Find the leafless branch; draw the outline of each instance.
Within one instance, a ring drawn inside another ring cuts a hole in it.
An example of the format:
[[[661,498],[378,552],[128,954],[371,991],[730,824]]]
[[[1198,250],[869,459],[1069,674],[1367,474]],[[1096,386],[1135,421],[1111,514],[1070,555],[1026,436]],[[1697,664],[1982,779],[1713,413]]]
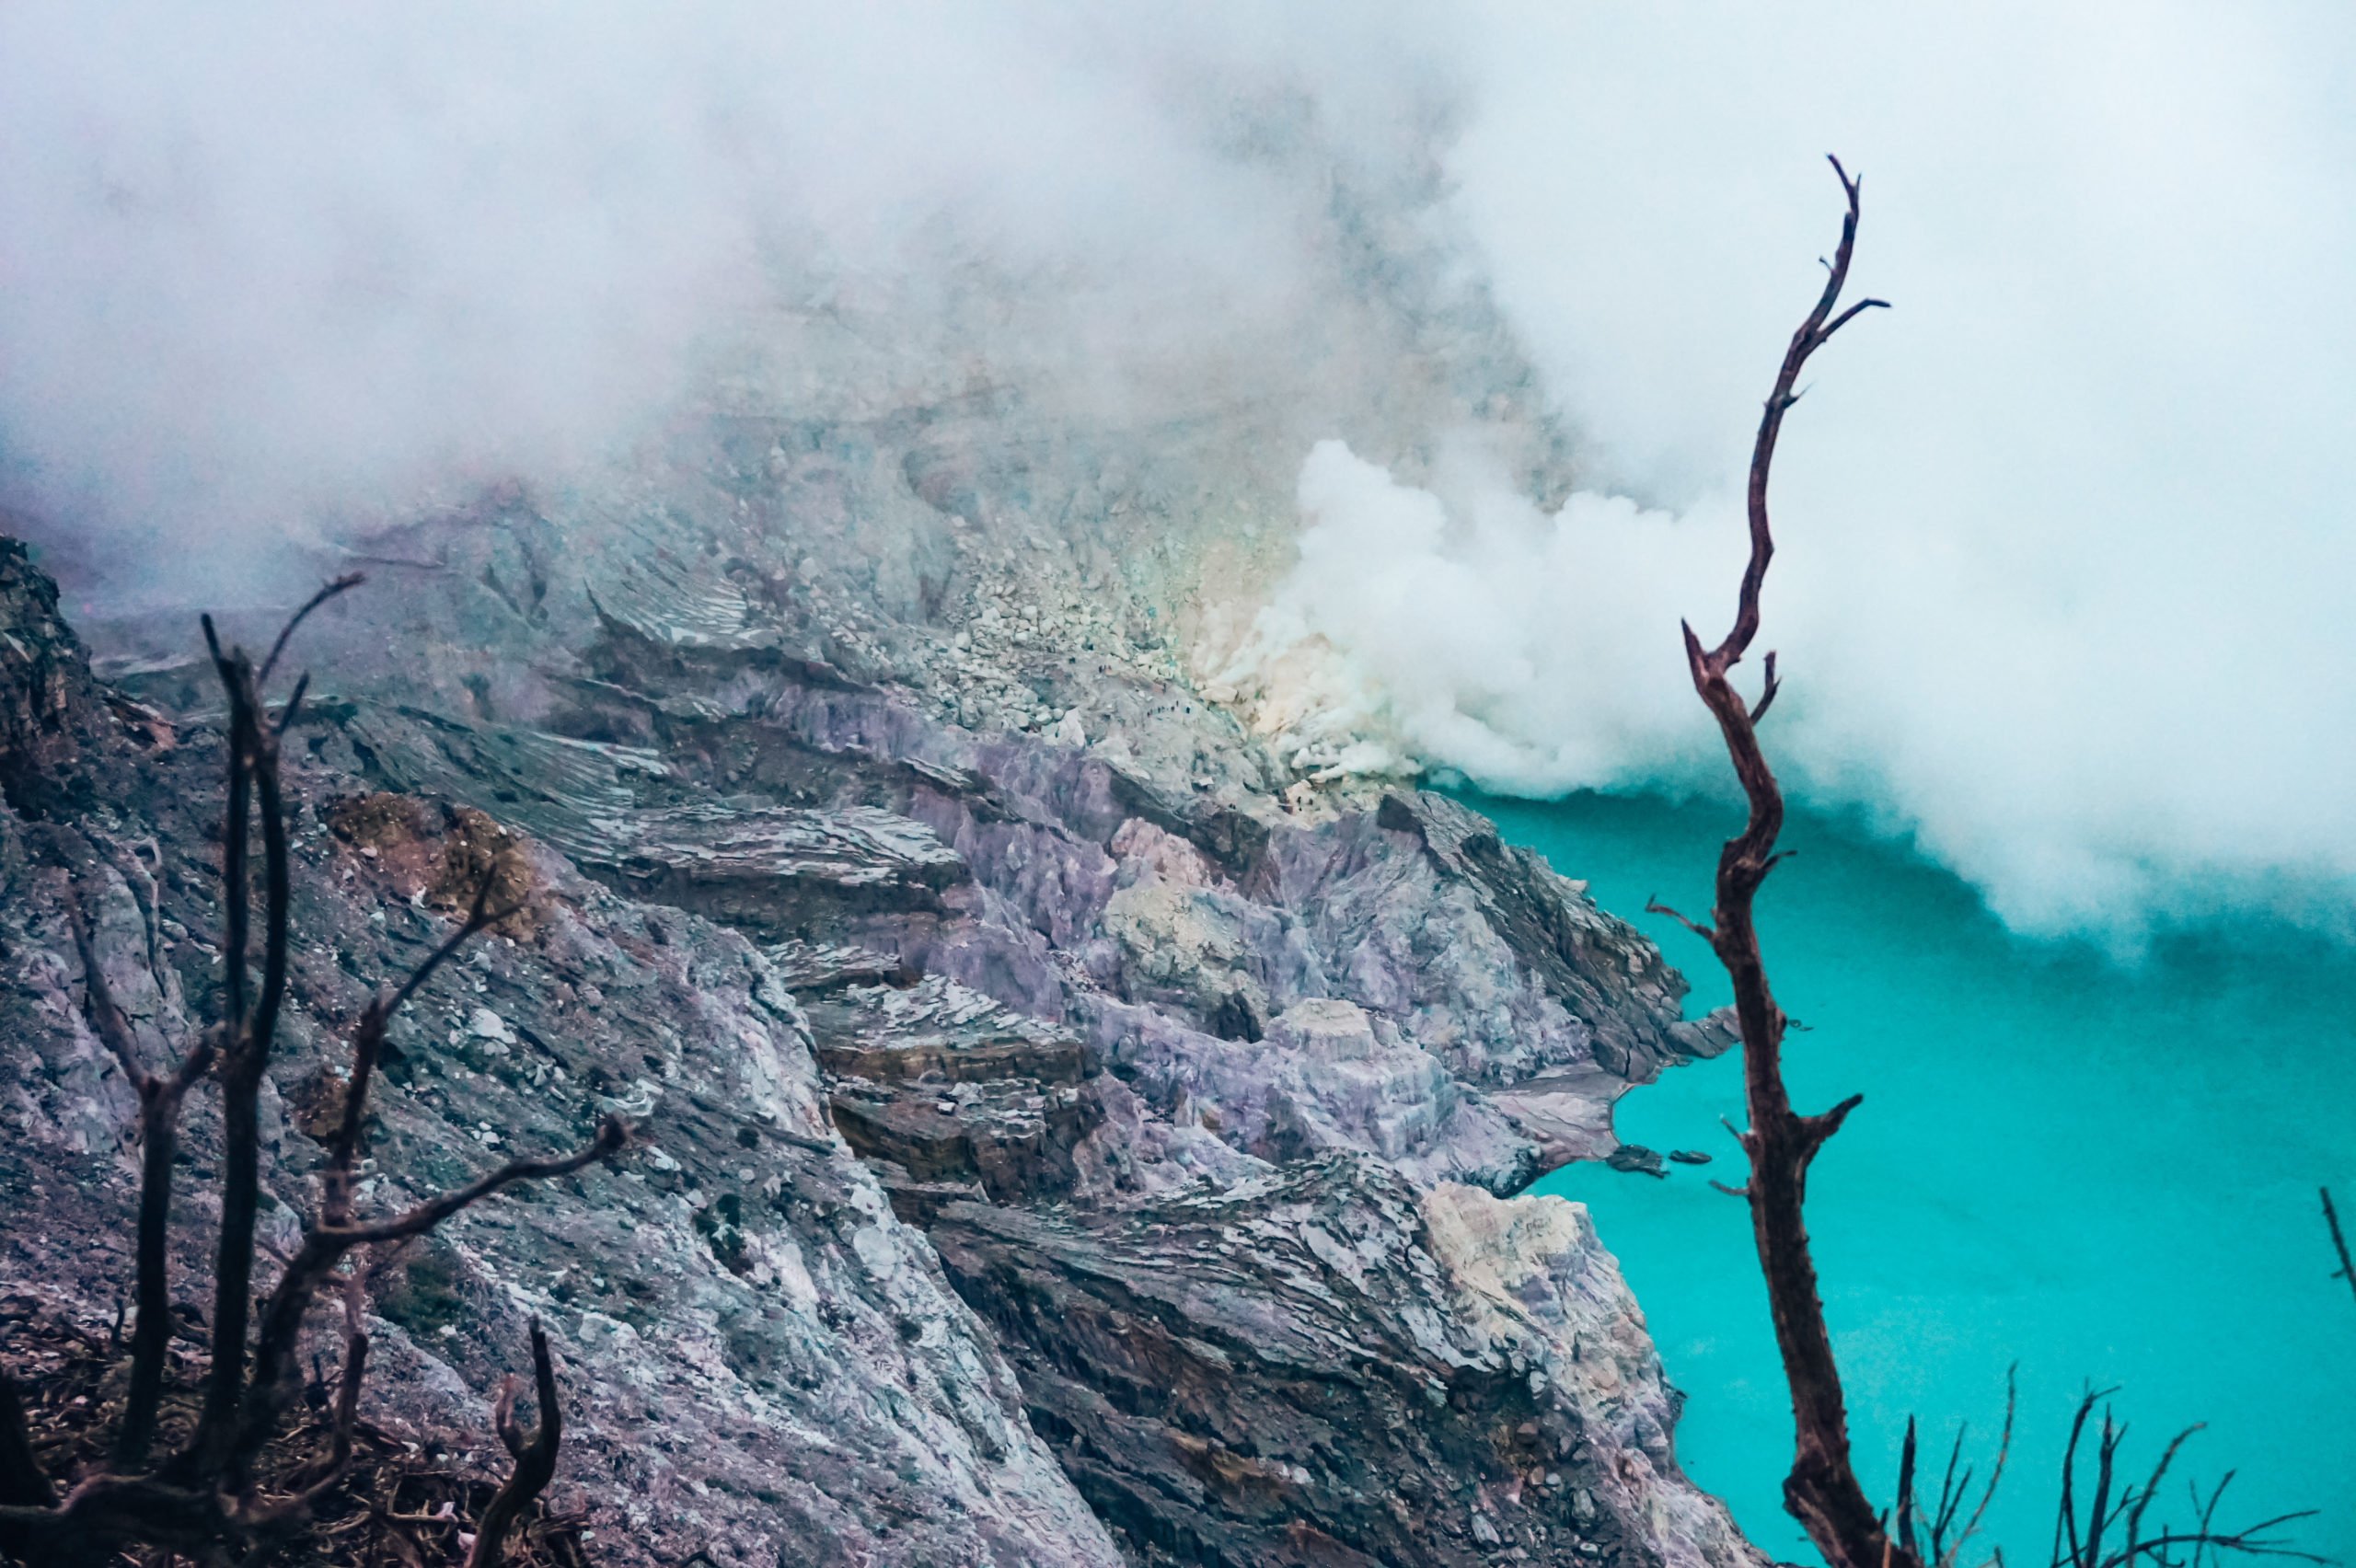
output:
[[[504,1555],[505,1540],[525,1510],[553,1477],[562,1428],[561,1410],[546,1336],[537,1317],[530,1326],[539,1424],[527,1440],[513,1423],[512,1398],[503,1396],[499,1424],[502,1439],[517,1459],[514,1470],[488,1505],[479,1523],[467,1568],[495,1568]]]
[[[259,674],[258,682],[266,683],[293,635],[308,615],[331,599],[364,582],[364,574],[355,572],[341,576],[325,584],[308,600],[293,614],[283,628]]]
[[[1951,1568],[1964,1545],[1975,1537],[2006,1468],[2016,1411],[2017,1394],[2017,1363],[2007,1370],[2007,1401],[1997,1453],[1979,1502],[1960,1533],[1948,1544],[1946,1535],[1969,1490],[1972,1470],[1966,1467],[1959,1480],[1955,1476],[1966,1431],[1960,1424],[1951,1452],[1930,1529],[1930,1562],[1937,1568]]]
[[[241,647],[223,653],[211,618],[202,620],[207,641],[228,701],[229,800],[224,836],[225,998],[220,1067],[224,1128],[222,1211],[215,1258],[213,1363],[190,1457],[196,1468],[208,1470],[224,1458],[245,1388],[245,1353],[251,1306],[254,1228],[259,1199],[260,1090],[266,1068],[275,1007],[254,1007],[248,996],[250,918],[249,837],[254,797],[264,794],[265,861],[266,896],[283,897],[285,883],[283,816],[277,806],[274,745],[268,745],[260,724],[253,666]],[[265,906],[266,929],[280,944],[278,961],[283,986],[283,915]],[[271,774],[268,790],[258,790],[258,774]]]
[[[161,1395],[164,1366],[173,1326],[169,1311],[167,1252],[179,1117],[187,1092],[209,1066],[214,1052],[212,1037],[203,1034],[170,1076],[158,1075],[143,1066],[129,1021],[115,1000],[98,958],[87,917],[69,884],[64,901],[82,964],[92,1022],[116,1058],[139,1100],[142,1154],[141,1202],[134,1243],[134,1320],[132,1361],[123,1418],[118,1430],[113,1458],[117,1468],[128,1470],[143,1462],[153,1438]]]
[[[620,1151],[629,1142],[629,1128],[618,1116],[606,1116],[593,1142],[572,1155],[550,1161],[514,1161],[465,1187],[442,1193],[387,1220],[372,1224],[313,1224],[265,1305],[244,1423],[235,1443],[235,1463],[247,1463],[271,1437],[297,1381],[295,1354],[304,1315],[317,1292],[346,1253],[357,1247],[389,1242],[422,1235],[474,1203],[519,1182],[549,1179],[572,1173]]]
[[[357,1275],[346,1275],[343,1284],[343,1358],[333,1411],[330,1454],[295,1494],[261,1505],[247,1499],[237,1516],[244,1528],[260,1535],[304,1519],[340,1482],[350,1465],[354,1447],[359,1395],[363,1386],[371,1343],[364,1332],[361,1282]]]
[[[306,672],[299,677],[295,687],[282,709],[278,720],[271,732],[273,738],[282,738],[296,719],[309,685],[310,675]]]
[[[366,1102],[391,1018],[417,989],[468,940],[512,911],[486,913],[493,879],[484,878],[464,923],[395,989],[373,999],[362,1015],[353,1034],[353,1055],[339,1122],[329,1140],[329,1161],[323,1195],[322,1222],[338,1228],[350,1222],[352,1182],[364,1125]]]
[[[1710,929],[1696,923],[1671,907],[1659,904],[1656,898],[1648,896],[1646,909],[1646,913],[1665,916],[1674,920],[1705,941],[1714,941],[1715,937]]]
[[[1754,727],[1764,717],[1781,688],[1776,671],[1777,653],[1772,650],[1765,657],[1764,663],[1765,677],[1761,695],[1756,705],[1750,709],[1749,721]]]
[[[1920,1560],[1915,1536],[1914,1477],[1917,1447],[1917,1428],[1915,1419],[1910,1415],[1902,1446],[1896,1509],[1897,1544],[1910,1556]]]
[[[110,988],[89,926],[69,886],[66,906],[82,960],[92,1021],[141,1099],[144,1160],[131,1388],[111,1472],[87,1477],[60,1501],[31,1448],[13,1385],[0,1377],[0,1550],[38,1561],[94,1558],[129,1545],[214,1560],[243,1560],[301,1518],[334,1487],[350,1460],[369,1349],[356,1275],[343,1274],[344,1350],[327,1457],[291,1497],[259,1498],[248,1480],[299,1384],[295,1351],[306,1310],[354,1248],[416,1236],[515,1182],[567,1175],[627,1147],[629,1128],[609,1115],[587,1147],[559,1159],[514,1161],[469,1184],[371,1224],[353,1218],[353,1177],[364,1147],[367,1097],[390,1018],[468,940],[514,909],[491,910],[493,879],[485,878],[461,926],[398,986],[372,1003],[353,1032],[353,1062],[323,1180],[319,1211],[263,1305],[250,1366],[247,1363],[259,1185],[259,1094],[286,995],[290,868],[278,741],[299,709],[306,676],[274,725],[269,721],[260,686],[306,615],[360,581],[356,575],[328,584],[290,619],[259,674],[242,648],[223,649],[209,617],[203,631],[228,699],[227,810],[223,841],[224,970],[219,1022],[201,1034],[176,1070],[161,1074],[144,1066],[131,1025]],[[152,1443],[166,1347],[173,1329],[163,1274],[177,1116],[187,1090],[217,1063],[224,1101],[224,1170],[210,1366],[195,1432],[185,1447],[150,1474],[130,1474]],[[561,1427],[545,1337],[533,1324],[542,1424],[522,1452],[477,1545],[476,1562],[494,1562],[507,1533],[552,1474]],[[252,974],[252,834],[260,834],[263,901],[260,984]]]
[[[1781,1072],[1781,1048],[1789,1021],[1772,996],[1754,921],[1754,895],[1774,865],[1784,810],[1779,787],[1760,746],[1755,728],[1779,688],[1771,657],[1763,693],[1755,709],[1736,692],[1728,674],[1750,649],[1761,622],[1761,592],[1774,549],[1767,502],[1773,456],[1784,416],[1797,399],[1797,381],[1810,356],[1857,314],[1882,302],[1864,300],[1835,315],[1848,279],[1859,216],[1859,184],[1832,160],[1847,204],[1841,235],[1818,303],[1794,333],[1764,407],[1754,444],[1746,498],[1751,550],[1739,587],[1735,622],[1722,641],[1706,651],[1689,623],[1680,628],[1695,691],[1716,720],[1750,809],[1746,826],[1721,850],[1709,929],[1683,922],[1709,941],[1731,979],[1741,1040],[1749,1132],[1739,1136],[1752,1165],[1747,1190],[1774,1328],[1795,1408],[1795,1457],[1784,1485],[1785,1505],[1832,1568],[1921,1568],[1911,1546],[1889,1536],[1857,1482],[1851,1461],[1842,1390],[1821,1308],[1803,1217],[1807,1171],[1816,1153],[1858,1102],[1854,1097],[1819,1116],[1795,1113]]]
[[[2319,1189],[2322,1207],[2334,1248],[2341,1266],[2332,1277],[2348,1281],[2352,1292],[2356,1292],[2356,1262],[2351,1262],[2349,1246],[2343,1235],[2327,1186]]]
[[[514,1161],[467,1186],[439,1195],[392,1218],[371,1225],[355,1226],[335,1234],[344,1246],[384,1243],[421,1235],[474,1203],[518,1182],[551,1179],[572,1174],[628,1147],[629,1134],[619,1116],[607,1115],[592,1143],[571,1155],[552,1161]]]

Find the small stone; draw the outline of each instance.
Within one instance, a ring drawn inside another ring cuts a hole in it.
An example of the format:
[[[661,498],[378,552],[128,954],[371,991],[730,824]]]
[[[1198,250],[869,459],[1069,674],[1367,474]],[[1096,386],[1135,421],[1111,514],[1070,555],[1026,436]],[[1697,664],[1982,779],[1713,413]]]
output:
[[[1666,1176],[1661,1155],[1643,1146],[1623,1143],[1613,1149],[1605,1158],[1604,1162],[1612,1170],[1628,1173],[1640,1173],[1659,1177]]]

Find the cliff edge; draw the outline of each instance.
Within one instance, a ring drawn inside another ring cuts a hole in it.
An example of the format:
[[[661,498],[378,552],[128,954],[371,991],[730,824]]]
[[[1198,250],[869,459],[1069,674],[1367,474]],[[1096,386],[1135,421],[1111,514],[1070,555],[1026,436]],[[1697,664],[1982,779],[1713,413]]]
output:
[[[826,658],[705,566],[640,571],[618,593],[583,590],[560,679],[539,677],[529,723],[416,683],[331,687],[287,743],[295,841],[292,1019],[267,1090],[265,1237],[289,1230],[320,1158],[318,1108],[358,1009],[449,928],[445,868],[488,835],[514,836],[531,870],[530,916],[437,976],[394,1030],[366,1202],[389,1205],[531,1151],[569,1147],[608,1110],[644,1131],[629,1160],[469,1211],[419,1246],[370,1260],[371,1421],[488,1467],[490,1389],[520,1361],[526,1318],[549,1325],[572,1414],[556,1491],[602,1562],[1146,1563],[1747,1564],[1759,1559],[1673,1463],[1671,1393],[1633,1301],[1577,1205],[1511,1195],[1563,1159],[1609,1152],[1611,1101],[1671,1062],[1724,1045],[1723,1025],[1680,1018],[1680,983],[1645,939],[1453,801],[1408,789],[1308,813],[1154,763],[1176,744],[1114,748],[1066,732],[965,727]],[[209,1017],[222,744],[200,683],[166,668],[125,687],[98,681],[21,551],[0,551],[0,707],[10,808],[0,819],[1,1287],[101,1329],[126,1293],[134,1101],[91,1029],[64,892],[88,910],[111,986],[159,1055]],[[215,1128],[201,1095],[190,1120],[175,1297],[200,1303]],[[464,635],[398,587],[329,635],[331,669],[353,670],[371,615]]]

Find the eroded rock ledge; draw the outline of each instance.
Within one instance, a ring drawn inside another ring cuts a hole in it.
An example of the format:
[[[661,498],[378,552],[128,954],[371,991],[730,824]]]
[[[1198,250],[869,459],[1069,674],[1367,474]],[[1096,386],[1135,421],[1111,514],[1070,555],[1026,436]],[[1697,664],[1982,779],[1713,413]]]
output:
[[[1740,1563],[1756,1557],[1671,1459],[1672,1393],[1614,1266],[1575,1205],[1510,1196],[1552,1166],[1611,1150],[1610,1103],[1633,1082],[1724,1043],[1723,1025],[1680,1020],[1681,982],[1641,936],[1453,801],[1412,790],[1307,821],[1249,791],[1196,790],[1068,737],[972,733],[746,628],[753,602],[681,571],[606,593],[563,698],[527,727],[387,698],[328,701],[297,733],[296,1021],[272,1074],[271,1193],[306,1203],[312,1105],[339,1057],[335,1031],[444,928],[437,868],[483,831],[526,835],[536,894],[530,920],[436,981],[393,1038],[374,1200],[459,1179],[518,1148],[564,1146],[606,1109],[646,1129],[637,1160],[468,1217],[371,1276],[382,1355],[371,1414],[394,1426],[460,1433],[488,1456],[487,1390],[517,1358],[526,1315],[549,1321],[577,1408],[560,1482],[608,1562],[968,1563]],[[90,1032],[60,896],[69,878],[100,923],[100,960],[158,1051],[204,1017],[220,748],[198,701],[101,688],[38,589],[0,598],[29,662],[6,666],[12,812],[1,820],[0,1199],[10,1206],[0,1278],[108,1320],[120,1292],[133,1175],[131,1100]],[[213,1144],[200,1114],[184,1198],[193,1245]]]

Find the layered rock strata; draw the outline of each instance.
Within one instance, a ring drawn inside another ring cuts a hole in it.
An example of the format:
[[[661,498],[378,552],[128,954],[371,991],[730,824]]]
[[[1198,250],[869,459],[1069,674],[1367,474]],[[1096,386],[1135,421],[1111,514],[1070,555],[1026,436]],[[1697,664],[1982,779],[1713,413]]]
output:
[[[365,1208],[383,1213],[521,1157],[574,1147],[601,1113],[620,1113],[641,1134],[628,1159],[468,1210],[421,1243],[368,1261],[374,1354],[364,1413],[409,1437],[437,1437],[493,1470],[488,1391],[526,1360],[525,1320],[537,1315],[558,1340],[568,1413],[560,1505],[584,1513],[597,1562],[676,1562],[700,1550],[717,1562],[1116,1563],[1115,1551],[1032,1428],[994,1338],[950,1289],[930,1247],[894,1218],[884,1191],[829,1124],[805,1019],[756,945],[696,916],[618,898],[551,852],[529,846],[529,915],[468,950],[396,1020],[374,1099]],[[218,737],[195,730],[160,751],[102,737],[85,782],[102,803],[76,819],[0,818],[0,1278],[104,1326],[127,1293],[135,1099],[91,1027],[64,903],[69,885],[94,924],[96,954],[156,1062],[183,1050],[207,1019],[217,894]],[[291,1011],[265,1091],[264,1248],[291,1249],[341,1088],[341,1036],[376,989],[403,974],[452,928],[430,900],[465,827],[456,812],[385,813],[351,838],[329,826],[357,780],[301,759],[289,771],[296,815]],[[218,1118],[202,1094],[191,1108],[175,1229],[175,1298],[202,1329]]]
[[[1408,790],[1305,815],[1080,736],[970,731],[794,649],[740,585],[677,564],[629,571],[594,598],[594,630],[531,725],[363,692],[322,703],[295,732],[297,1019],[272,1073],[271,1194],[294,1205],[319,1155],[306,1116],[332,1082],[338,1027],[448,928],[448,865],[496,833],[524,836],[531,913],[433,985],[394,1035],[371,1202],[458,1181],[516,1150],[560,1147],[608,1109],[644,1128],[634,1160],[468,1216],[371,1275],[386,1355],[369,1398],[384,1421],[471,1434],[488,1457],[485,1399],[535,1312],[552,1326],[577,1407],[561,1483],[607,1561],[953,1562],[1748,1563],[1727,1516],[1678,1474],[1668,1444],[1675,1401],[1617,1273],[1575,1205],[1510,1195],[1562,1160],[1610,1152],[1610,1103],[1632,1083],[1725,1042],[1723,1023],[1680,1019],[1682,984],[1642,937],[1456,802]],[[205,1016],[219,750],[200,689],[157,681],[112,708],[35,594],[66,698],[11,698],[74,744],[10,743],[36,788],[6,822],[5,1197],[14,1207],[0,1271],[104,1320],[121,1290],[131,1101],[90,1033],[61,899],[69,881],[100,922],[102,959],[159,1052]],[[184,1198],[191,1279],[213,1135],[199,1116]]]

